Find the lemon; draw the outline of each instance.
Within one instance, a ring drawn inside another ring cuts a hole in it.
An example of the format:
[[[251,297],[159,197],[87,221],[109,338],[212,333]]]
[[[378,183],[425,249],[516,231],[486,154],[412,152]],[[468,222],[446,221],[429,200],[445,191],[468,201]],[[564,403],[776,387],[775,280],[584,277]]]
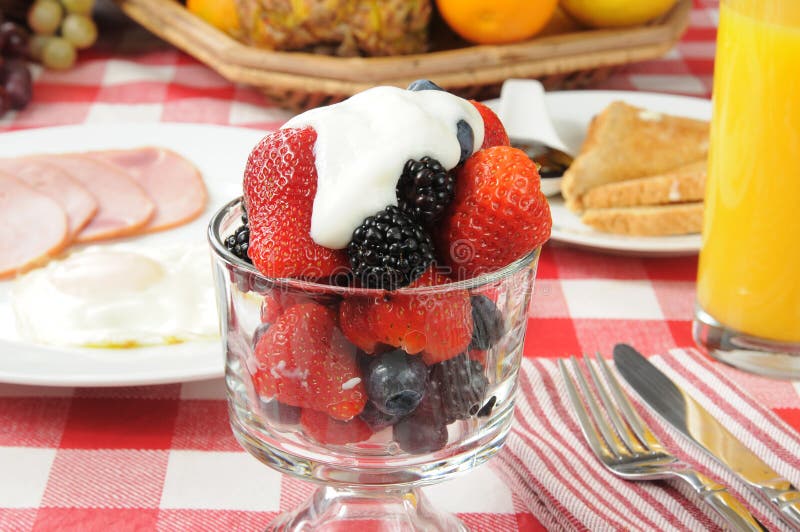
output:
[[[588,26],[599,28],[612,27],[619,27],[640,25],[664,14],[675,4],[677,0],[560,0],[561,7],[568,13],[580,22]]]

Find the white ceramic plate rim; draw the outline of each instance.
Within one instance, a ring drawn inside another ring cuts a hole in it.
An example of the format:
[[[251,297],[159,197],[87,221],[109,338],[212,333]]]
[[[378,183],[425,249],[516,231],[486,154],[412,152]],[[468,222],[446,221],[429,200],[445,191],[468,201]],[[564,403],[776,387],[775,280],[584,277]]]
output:
[[[242,172],[250,150],[265,133],[259,130],[210,125],[157,123],[153,124],[108,124],[68,126],[27,130],[0,134],[0,157],[36,153],[81,151],[154,145],[170,148],[191,160],[202,172],[209,194],[208,205],[203,214],[191,223],[169,231],[114,241],[158,244],[174,242],[205,243],[206,226],[213,212],[232,198],[241,195]],[[125,386],[170,383],[220,377],[224,372],[224,356],[221,341],[217,339],[172,345],[130,349],[102,349],[50,347],[27,343],[9,331],[13,326],[8,292],[13,281],[0,281],[0,382],[34,385],[61,386]]]
[[[579,149],[591,118],[612,102],[618,100],[655,111],[707,120],[711,118],[711,100],[693,97],[635,91],[563,91],[546,93],[545,98],[554,125],[559,135],[570,148]],[[640,256],[681,256],[698,254],[701,244],[700,234],[659,237],[639,237],[609,234],[595,230],[581,223],[579,218],[568,210],[560,196],[549,197],[553,219],[552,241],[609,253]],[[495,108],[499,104],[496,99],[486,103]]]

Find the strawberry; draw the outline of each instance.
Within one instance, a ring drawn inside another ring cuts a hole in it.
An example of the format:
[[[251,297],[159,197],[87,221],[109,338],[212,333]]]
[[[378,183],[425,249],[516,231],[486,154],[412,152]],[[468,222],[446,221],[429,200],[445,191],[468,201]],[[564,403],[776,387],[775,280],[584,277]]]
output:
[[[252,151],[248,159],[244,174],[244,200],[250,227],[250,240],[248,254],[254,265],[265,275],[272,277],[291,277],[307,279],[316,279],[329,276],[348,267],[348,261],[345,251],[326,248],[315,243],[310,236],[311,215],[317,184],[317,175],[313,150],[317,133],[311,128],[298,129],[282,129],[265,136]]]
[[[455,198],[448,208],[435,235],[438,250],[444,263],[451,267],[457,279],[469,278],[504,267],[547,241],[551,232],[552,220],[548,204],[540,189],[540,179],[536,166],[523,151],[510,147],[498,146],[479,151],[467,159],[457,175]]]
[[[300,422],[307,434],[319,442],[326,444],[342,445],[366,440],[371,437],[372,431],[367,423],[357,417],[346,421],[333,418],[324,413],[309,409],[303,409],[301,413]]]
[[[289,292],[285,292],[278,289],[274,289],[265,294],[261,306],[260,315],[262,323],[273,323],[278,319],[285,309],[293,305],[309,301],[306,297]]]
[[[432,364],[452,357],[464,351],[470,342],[472,334],[472,317],[469,293],[463,289],[457,291],[424,293],[415,295],[387,292],[378,296],[345,298],[340,307],[340,322],[343,333],[357,346],[368,353],[373,353],[384,344],[400,348],[410,354],[421,353],[426,364]],[[451,281],[431,267],[409,287],[421,287],[445,284]]]
[[[495,146],[510,146],[510,141],[502,123],[499,118],[490,108],[483,104],[474,100],[469,100],[482,116],[484,124],[484,140],[481,149],[484,149]]]
[[[319,285],[318,289],[307,288],[302,291],[292,290],[284,288],[278,287],[265,291],[263,300],[261,306],[260,314],[262,323],[274,323],[286,309],[292,306],[303,303],[314,302],[333,308],[337,306],[340,298],[334,294],[325,294],[325,289],[323,285]]]
[[[347,420],[360,413],[367,399],[356,359],[355,347],[348,343],[336,326],[336,312],[316,303],[302,303],[290,307],[267,329],[256,345],[254,356],[256,364],[253,379],[256,389],[261,396],[267,398],[273,397],[285,404],[318,410],[336,419]]]
[[[480,363],[485,367],[487,363],[488,356],[488,352],[484,350],[472,349],[468,349],[467,355],[470,360],[476,361]]]

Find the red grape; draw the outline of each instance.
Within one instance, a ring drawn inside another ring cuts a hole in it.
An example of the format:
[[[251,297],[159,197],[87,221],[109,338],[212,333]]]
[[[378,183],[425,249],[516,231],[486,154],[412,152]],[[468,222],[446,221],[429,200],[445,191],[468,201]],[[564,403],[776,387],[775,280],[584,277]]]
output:
[[[28,55],[28,34],[24,29],[11,21],[4,20],[2,12],[0,10],[0,116],[10,109],[18,110],[24,108],[30,101],[32,94],[32,79],[30,71],[25,60]]]
[[[32,94],[32,80],[30,71],[24,61],[19,59],[5,61],[0,70],[0,81],[4,86],[9,102],[11,109],[19,110],[25,107],[30,101]]]
[[[0,85],[0,117],[8,110],[10,109],[10,100],[4,87]]]
[[[25,57],[27,54],[28,37],[26,32],[19,26],[11,21],[0,22],[0,54],[9,57]]]

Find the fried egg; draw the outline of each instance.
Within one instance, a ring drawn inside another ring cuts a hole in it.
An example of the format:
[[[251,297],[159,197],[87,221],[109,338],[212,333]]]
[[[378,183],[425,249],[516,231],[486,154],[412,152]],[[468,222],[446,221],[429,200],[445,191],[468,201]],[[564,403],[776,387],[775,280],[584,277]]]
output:
[[[207,246],[172,245],[159,247],[127,244],[90,246],[72,254],[64,260],[52,262],[43,268],[29,272],[16,280],[12,292],[12,302],[19,334],[31,342],[63,346],[104,347],[132,347],[169,344],[199,339],[209,339],[218,336],[218,324],[212,274]]]

